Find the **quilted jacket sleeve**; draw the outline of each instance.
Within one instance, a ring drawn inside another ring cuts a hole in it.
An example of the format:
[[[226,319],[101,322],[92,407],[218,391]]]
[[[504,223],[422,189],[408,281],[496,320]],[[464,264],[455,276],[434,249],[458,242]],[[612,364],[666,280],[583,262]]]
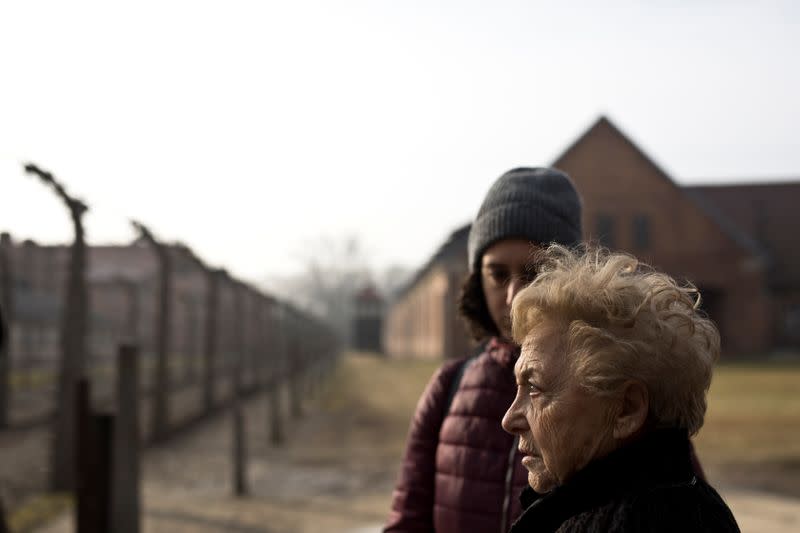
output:
[[[391,510],[384,532],[399,533],[424,532],[429,533],[434,531],[433,519],[436,454],[440,428],[445,415],[445,409],[452,381],[465,358],[446,362],[432,377],[419,400],[409,429],[404,456],[394,492]]]

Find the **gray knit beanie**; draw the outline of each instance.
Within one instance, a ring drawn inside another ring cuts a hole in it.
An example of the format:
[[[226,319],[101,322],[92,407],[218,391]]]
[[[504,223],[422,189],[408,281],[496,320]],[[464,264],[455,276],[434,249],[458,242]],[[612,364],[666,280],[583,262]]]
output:
[[[469,270],[473,272],[479,269],[482,256],[488,247],[499,240],[510,238],[523,238],[538,244],[558,243],[569,246],[577,245],[581,239],[581,201],[571,180],[564,172],[550,168],[516,168],[503,174],[492,186],[486,196],[471,227],[468,242]]]

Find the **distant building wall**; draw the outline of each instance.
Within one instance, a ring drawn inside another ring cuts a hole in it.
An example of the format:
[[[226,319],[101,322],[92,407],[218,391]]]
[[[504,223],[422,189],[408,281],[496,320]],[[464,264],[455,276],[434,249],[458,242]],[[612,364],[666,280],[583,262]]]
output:
[[[445,311],[448,283],[447,272],[440,268],[435,268],[426,275],[393,309],[386,324],[385,343],[387,353],[397,357],[441,358],[445,356]]]
[[[394,357],[413,357],[433,359],[463,357],[470,353],[472,342],[467,335],[465,326],[457,312],[457,305],[462,285],[467,273],[466,264],[466,238],[468,227],[456,231],[437,253],[436,257],[390,308],[384,322],[384,348],[387,355]]]

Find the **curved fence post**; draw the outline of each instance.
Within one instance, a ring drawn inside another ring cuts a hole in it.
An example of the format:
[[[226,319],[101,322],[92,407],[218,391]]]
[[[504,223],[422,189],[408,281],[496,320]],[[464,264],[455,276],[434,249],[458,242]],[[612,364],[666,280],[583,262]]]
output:
[[[74,487],[75,475],[73,458],[75,454],[75,405],[74,399],[77,381],[84,375],[87,350],[88,316],[89,299],[86,278],[87,252],[82,216],[89,210],[85,203],[69,195],[61,184],[49,173],[28,162],[25,166],[25,171],[36,176],[49,187],[53,189],[68,209],[73,224],[74,239],[70,249],[70,255],[65,297],[62,303],[62,318],[60,332],[61,355],[59,363],[59,373],[56,403],[58,414],[55,419],[54,432],[51,447],[51,489],[58,491],[70,490]]]
[[[170,372],[169,361],[170,343],[172,279],[172,269],[168,246],[158,241],[148,227],[134,220],[130,222],[145,241],[153,248],[158,260],[158,282],[155,331],[156,341],[156,360],[151,419],[151,440],[156,441],[163,439],[167,431],[169,423],[169,404]]]

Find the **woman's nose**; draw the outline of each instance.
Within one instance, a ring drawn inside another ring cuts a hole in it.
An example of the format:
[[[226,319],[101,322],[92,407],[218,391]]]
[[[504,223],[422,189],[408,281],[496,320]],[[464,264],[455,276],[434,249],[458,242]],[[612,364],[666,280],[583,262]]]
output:
[[[513,301],[513,299],[520,290],[525,286],[522,280],[515,276],[509,282],[507,288],[506,303],[509,307]]]
[[[526,430],[526,420],[521,410],[517,397],[506,412],[502,420],[501,424],[504,430],[509,433],[515,435],[522,433]]]

